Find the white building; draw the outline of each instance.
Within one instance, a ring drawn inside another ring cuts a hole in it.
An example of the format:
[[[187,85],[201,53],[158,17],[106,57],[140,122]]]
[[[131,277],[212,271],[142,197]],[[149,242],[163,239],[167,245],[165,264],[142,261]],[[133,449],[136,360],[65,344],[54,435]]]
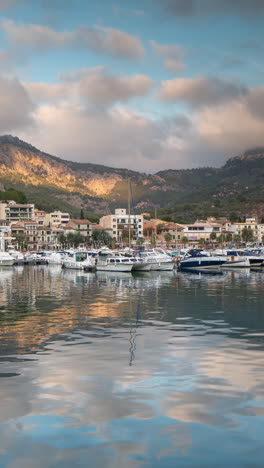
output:
[[[26,221],[33,220],[34,218],[34,214],[35,208],[34,204],[17,204],[15,201],[11,200],[7,202],[0,202],[0,219],[4,219],[11,223],[16,223],[20,221]]]
[[[245,222],[242,222],[232,223],[231,227],[231,231],[235,234],[237,234],[241,236],[242,239],[242,233],[245,228],[251,230],[253,233],[254,241],[258,243],[262,243],[262,238],[264,235],[264,224],[259,224],[255,218],[246,218]]]
[[[212,232],[215,232],[218,237],[221,233],[222,231],[222,227],[221,225],[214,222],[214,223],[203,222],[201,221],[197,221],[193,224],[183,225],[184,229],[183,234],[183,236],[188,238],[189,242],[192,241],[194,242],[202,239],[206,240],[210,240],[210,236]]]
[[[128,214],[126,209],[115,209],[115,214],[107,215],[100,218],[100,225],[104,228],[112,232],[112,237],[116,240],[122,242],[123,240],[128,238],[128,234],[130,229],[131,240],[136,240],[141,237],[143,237],[143,215]]]
[[[70,221],[70,217],[69,213],[64,213],[58,210],[54,211],[54,212],[46,214],[45,219],[45,225],[49,226],[54,227],[62,226],[66,224]]]

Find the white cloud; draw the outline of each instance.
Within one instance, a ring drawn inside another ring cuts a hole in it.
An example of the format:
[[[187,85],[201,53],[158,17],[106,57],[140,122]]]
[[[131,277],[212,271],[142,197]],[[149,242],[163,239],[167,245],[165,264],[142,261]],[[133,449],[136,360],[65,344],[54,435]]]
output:
[[[141,58],[144,53],[144,49],[139,39],[122,31],[112,28],[97,26],[90,28],[84,26],[72,31],[67,31],[59,32],[47,26],[35,24],[17,24],[13,21],[7,20],[2,22],[2,27],[14,48],[20,48],[25,45],[33,50],[40,51],[46,51],[61,47],[87,48],[95,52],[131,60]]]
[[[155,41],[151,39],[150,43],[154,50],[155,54],[163,58],[164,58],[166,68],[169,70],[174,72],[184,70],[185,66],[182,60],[185,56],[185,52],[183,51],[182,47],[176,44],[169,45],[165,44],[159,44]]]
[[[0,132],[2,133],[20,130],[26,128],[33,123],[33,116],[34,106],[26,89],[17,79],[3,76],[0,75]]]
[[[61,74],[62,81],[56,84],[36,83],[25,83],[25,86],[32,97],[36,101],[44,102],[67,101],[83,103],[84,101],[89,104],[93,104],[97,106],[108,106],[118,102],[125,102],[134,97],[147,95],[152,85],[152,80],[148,77],[144,75],[138,75],[119,77],[110,74],[102,67],[95,67],[97,68],[76,70],[68,73]]]
[[[158,97],[162,100],[169,102],[173,102],[182,101],[193,107],[214,106],[223,102],[233,100],[245,95],[248,92],[246,88],[238,84],[223,79],[206,77],[207,78],[202,77],[200,78],[180,78],[161,82],[161,87],[158,93]]]

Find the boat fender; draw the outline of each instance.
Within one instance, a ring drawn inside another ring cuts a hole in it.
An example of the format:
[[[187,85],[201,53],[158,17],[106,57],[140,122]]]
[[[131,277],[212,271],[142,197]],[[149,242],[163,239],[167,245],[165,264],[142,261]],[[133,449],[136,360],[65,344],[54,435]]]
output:
[[[233,263],[234,260],[234,256],[231,256],[231,260]]]

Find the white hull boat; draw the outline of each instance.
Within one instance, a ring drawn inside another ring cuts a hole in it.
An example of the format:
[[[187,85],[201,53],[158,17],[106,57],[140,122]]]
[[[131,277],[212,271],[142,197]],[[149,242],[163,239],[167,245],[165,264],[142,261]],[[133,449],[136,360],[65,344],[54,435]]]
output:
[[[15,261],[15,260],[9,253],[5,252],[0,252],[0,266],[10,266],[14,265]]]
[[[80,270],[87,270],[95,268],[95,260],[93,257],[89,256],[87,252],[76,252],[68,255],[68,257],[64,259],[62,263],[62,267],[69,269]]]

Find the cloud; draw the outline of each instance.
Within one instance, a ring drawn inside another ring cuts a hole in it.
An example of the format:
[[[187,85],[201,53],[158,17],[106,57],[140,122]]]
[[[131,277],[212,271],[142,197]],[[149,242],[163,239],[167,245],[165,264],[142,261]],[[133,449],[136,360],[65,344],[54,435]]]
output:
[[[0,133],[15,131],[27,128],[27,127],[33,123],[33,116],[34,106],[27,91],[21,83],[16,79],[3,76],[0,75]]]
[[[158,5],[165,11],[171,15],[186,17],[197,16],[207,16],[215,14],[225,14],[248,17],[256,16],[264,12],[264,5],[263,0],[254,0],[250,1],[246,0],[234,0],[236,1],[225,0],[155,0]]]
[[[236,155],[250,148],[264,145],[264,113],[259,111],[261,107],[255,106],[257,97],[264,100],[263,88],[262,91],[258,90],[251,91],[249,95],[244,97],[242,100],[224,103],[217,108],[207,108],[198,113],[195,118],[196,130],[198,138],[215,152],[221,151],[225,155]]]
[[[264,87],[261,87],[257,88],[253,88],[251,89],[247,99],[247,103],[249,111],[251,112],[254,117],[264,120]]]
[[[142,57],[144,53],[144,49],[139,39],[124,32],[116,29],[98,26],[94,26],[94,28],[82,27],[72,31],[68,31],[58,32],[48,26],[33,24],[22,24],[18,25],[11,20],[7,20],[2,23],[2,27],[7,35],[9,40],[15,48],[21,48],[21,46],[25,46],[29,47],[33,50],[42,51],[48,51],[57,48],[63,47],[88,48],[94,52],[125,59],[133,60]]]
[[[144,75],[135,75],[131,77],[118,77],[101,72],[89,73],[86,77],[82,78],[78,84],[81,96],[96,104],[109,104],[122,101],[123,102],[137,96],[143,96],[149,91],[153,81],[148,77]]]
[[[98,106],[109,106],[118,102],[125,102],[135,97],[147,95],[152,85],[152,81],[148,76],[142,75],[138,75],[119,77],[110,74],[102,67],[95,67],[97,68],[76,70],[72,72],[66,73],[60,75],[62,82],[57,84],[35,83],[25,83],[25,86],[32,97],[35,101],[46,102],[64,101],[68,100],[74,102],[82,103],[86,102]]]
[[[178,71],[182,70],[186,66],[182,63],[182,59],[186,56],[181,46],[177,45],[178,44],[169,45],[159,44],[155,41],[151,39],[150,43],[154,50],[155,54],[165,59],[165,65],[168,70],[173,71]]]
[[[221,103],[227,101],[239,98],[240,96],[244,96],[247,92],[246,88],[242,86],[226,80],[212,77],[202,78],[180,78],[172,80],[162,81],[158,95],[159,99],[169,102],[173,102],[182,101],[194,108],[206,106],[213,106]]]

